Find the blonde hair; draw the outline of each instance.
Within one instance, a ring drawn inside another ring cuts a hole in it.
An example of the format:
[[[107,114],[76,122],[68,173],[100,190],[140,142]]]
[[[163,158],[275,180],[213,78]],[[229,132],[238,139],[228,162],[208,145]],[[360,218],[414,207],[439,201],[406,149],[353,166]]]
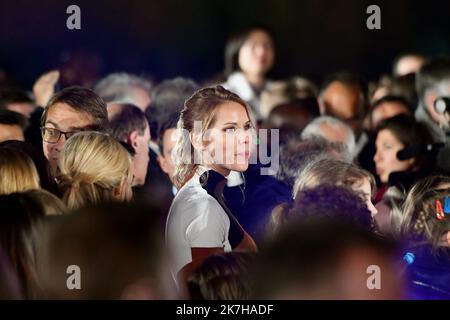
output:
[[[0,148],[0,194],[8,194],[16,192],[22,192],[31,189],[36,189],[40,188],[39,176],[35,166],[30,157],[22,151],[8,148]]]
[[[353,164],[333,159],[319,159],[321,160],[314,161],[307,165],[297,178],[293,190],[293,197],[295,198],[298,193],[305,189],[315,187],[322,184],[330,184],[339,186],[343,186],[351,188],[356,184],[361,182],[363,179],[367,179],[371,186],[372,196],[375,192],[376,188],[375,179],[371,173]]]
[[[67,206],[71,210],[89,204],[119,200],[122,201],[131,197],[132,158],[122,145],[113,138],[105,134],[97,132],[80,132],[71,137],[66,143],[59,157],[59,164],[60,174],[58,177],[60,189],[63,193],[63,199]],[[127,192],[123,193],[120,199],[115,196],[116,188],[126,188]]]
[[[236,102],[244,107],[249,118],[251,121],[251,114],[248,105],[237,95],[225,89],[221,86],[215,86],[201,89],[194,93],[185,103],[176,127],[180,132],[178,139],[174,148],[174,152],[176,156],[175,161],[175,167],[173,179],[175,184],[179,189],[193,175],[199,164],[195,160],[199,158],[197,152],[193,147],[188,134],[193,132],[195,122],[201,122],[201,132],[195,132],[202,137],[207,130],[214,125],[216,111],[219,106],[227,102]]]
[[[57,197],[53,194],[43,189],[34,189],[23,192],[35,201],[35,202],[40,204],[44,213],[46,216],[51,215],[65,214],[67,212],[67,208],[63,201]]]

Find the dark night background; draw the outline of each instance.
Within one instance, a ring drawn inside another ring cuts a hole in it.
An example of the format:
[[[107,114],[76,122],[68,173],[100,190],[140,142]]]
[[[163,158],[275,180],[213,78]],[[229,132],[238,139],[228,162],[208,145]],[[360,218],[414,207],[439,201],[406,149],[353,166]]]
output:
[[[77,52],[82,61],[78,68],[97,77],[115,71],[126,71],[148,76],[158,80],[179,75],[186,76],[202,81],[217,75],[223,69],[223,52],[226,40],[229,35],[255,23],[263,23],[271,27],[276,35],[277,51],[275,78],[299,74],[310,76],[316,81],[329,72],[345,69],[358,71],[373,81],[382,73],[390,72],[392,59],[398,54],[407,51],[417,51],[430,55],[450,53],[449,35],[449,1],[423,1],[419,3],[406,0],[386,1],[271,0],[209,1],[204,0],[180,1],[173,0],[123,1],[44,1],[0,0],[0,69],[4,69],[16,84],[29,89],[36,77],[45,71],[63,65],[70,57],[70,52]],[[367,30],[366,25],[366,7],[374,3],[381,7],[381,30]],[[67,30],[66,25],[66,9],[71,3],[81,7],[81,30]]]

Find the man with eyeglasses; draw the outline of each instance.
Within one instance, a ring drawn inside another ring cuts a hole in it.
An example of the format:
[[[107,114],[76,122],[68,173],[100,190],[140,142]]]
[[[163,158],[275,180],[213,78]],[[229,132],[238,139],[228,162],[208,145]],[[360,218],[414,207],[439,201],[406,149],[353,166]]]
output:
[[[96,94],[92,90],[78,86],[73,86],[64,89],[53,95],[46,106],[41,119],[41,129],[43,140],[43,150],[45,155],[49,161],[52,175],[56,177],[59,154],[68,138],[75,133],[82,131],[93,131],[106,132],[108,129],[108,119],[106,105],[104,101]]]

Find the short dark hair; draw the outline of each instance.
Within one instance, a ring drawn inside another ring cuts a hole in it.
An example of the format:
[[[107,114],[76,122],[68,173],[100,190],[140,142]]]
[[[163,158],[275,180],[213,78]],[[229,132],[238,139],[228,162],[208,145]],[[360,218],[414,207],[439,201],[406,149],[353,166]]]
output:
[[[7,88],[1,88],[0,91],[0,109],[6,109],[10,103],[33,103],[33,101],[30,96],[27,92],[19,88],[9,87],[5,87]]]
[[[416,120],[413,116],[404,114],[400,114],[398,115],[381,121],[377,127],[376,132],[377,136],[381,130],[389,130],[405,147],[415,145],[421,146],[433,143],[433,139],[431,134],[428,128],[424,123],[418,122]],[[427,160],[425,155],[418,155],[416,158],[416,164],[420,166]]]
[[[47,118],[48,110],[54,105],[58,103],[65,103],[78,112],[87,114],[92,117],[94,122],[90,129],[98,131],[105,132],[108,130],[108,120],[106,103],[92,90],[81,86],[72,86],[63,89],[52,96],[44,110],[41,120],[41,125],[44,126]]]
[[[440,82],[446,80],[450,81],[450,58],[446,57],[440,57],[431,60],[421,67],[416,76],[416,87],[419,99],[424,104],[424,96],[426,91],[436,85]]]
[[[10,110],[4,109],[0,109],[0,124],[7,125],[15,125],[19,126],[24,130],[26,129],[28,125],[28,121],[26,117],[19,113]]]
[[[416,89],[416,73],[412,73],[401,76],[394,77],[389,87],[389,95],[392,95],[404,97],[412,108],[411,110],[415,110],[417,106],[418,102],[418,97]]]
[[[419,144],[423,144],[432,143],[432,137],[429,131],[426,126],[422,123],[417,121],[413,116],[404,114],[400,114],[393,117],[381,121],[377,128],[376,132],[378,132],[385,129],[390,130],[399,141],[406,146],[414,145]]]
[[[408,101],[405,97],[393,95],[387,95],[377,100],[372,103],[371,113],[380,105],[384,103],[396,103],[403,104],[411,113],[414,108]]]
[[[171,115],[167,120],[160,124],[160,125],[158,129],[157,140],[158,145],[159,149],[161,155],[163,155],[164,149],[163,144],[164,132],[170,129],[176,129],[179,117],[179,114],[176,113]]]
[[[121,108],[119,112],[113,116],[110,120],[110,131],[113,137],[120,141],[126,141],[129,134],[137,129],[139,135],[143,135],[148,124],[147,120],[143,111],[136,106],[132,104],[121,104]]]

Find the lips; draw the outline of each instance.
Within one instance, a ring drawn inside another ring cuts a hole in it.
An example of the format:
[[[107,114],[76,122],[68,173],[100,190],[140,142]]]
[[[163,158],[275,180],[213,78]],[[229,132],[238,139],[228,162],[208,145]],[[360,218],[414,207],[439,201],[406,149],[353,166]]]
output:
[[[247,150],[246,152],[238,153],[237,152],[236,157],[243,157],[247,158],[249,157],[249,153]]]
[[[378,167],[376,167],[376,171],[377,175],[381,176],[383,174],[384,170]]]

